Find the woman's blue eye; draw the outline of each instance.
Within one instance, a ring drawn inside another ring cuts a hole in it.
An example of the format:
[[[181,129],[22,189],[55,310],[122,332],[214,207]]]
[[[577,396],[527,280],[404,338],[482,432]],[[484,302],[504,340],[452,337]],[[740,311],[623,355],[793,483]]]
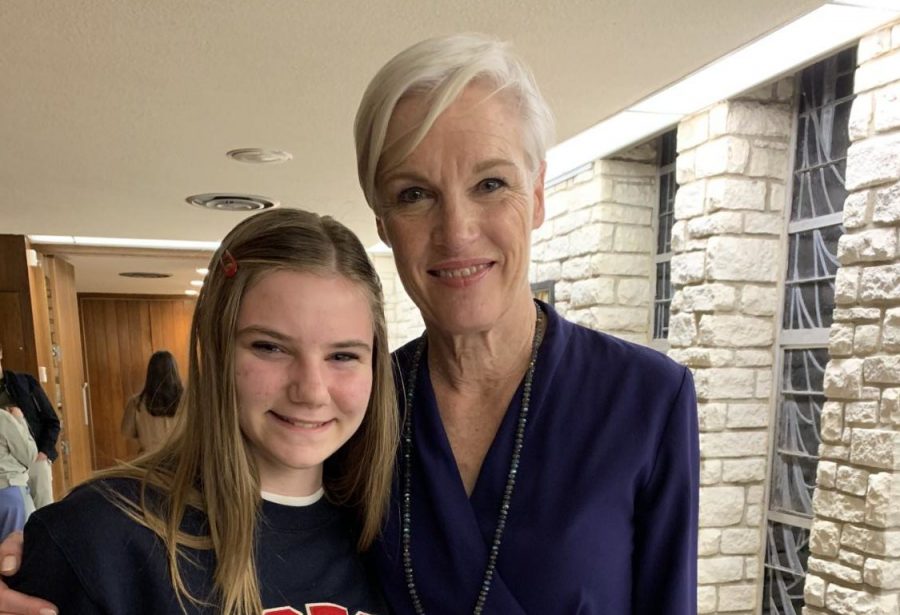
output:
[[[411,187],[401,191],[397,197],[398,202],[408,204],[417,202],[427,198],[427,193],[423,188],[417,187]]]
[[[492,192],[500,189],[507,184],[501,179],[497,178],[488,178],[481,181],[478,185],[478,189],[483,192]]]
[[[260,341],[251,343],[251,347],[255,350],[270,353],[280,352],[280,347],[273,343]]]
[[[353,353],[336,353],[332,355],[332,359],[339,362],[345,362],[359,360],[359,356]]]

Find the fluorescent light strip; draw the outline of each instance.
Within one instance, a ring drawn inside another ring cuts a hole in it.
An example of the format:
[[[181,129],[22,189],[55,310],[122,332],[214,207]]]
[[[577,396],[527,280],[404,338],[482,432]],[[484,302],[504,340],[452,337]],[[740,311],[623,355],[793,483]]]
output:
[[[576,168],[617,152],[657,134],[689,115],[754,87],[771,81],[900,17],[900,2],[896,0],[846,0],[825,5],[753,42],[711,63],[705,67],[550,149],[547,156],[547,176],[549,185]]]
[[[98,247],[115,247],[161,249],[188,250],[206,250],[215,251],[221,242],[208,241],[167,240],[99,237],[39,235],[29,235],[29,240],[37,244],[60,245],[74,245]]]

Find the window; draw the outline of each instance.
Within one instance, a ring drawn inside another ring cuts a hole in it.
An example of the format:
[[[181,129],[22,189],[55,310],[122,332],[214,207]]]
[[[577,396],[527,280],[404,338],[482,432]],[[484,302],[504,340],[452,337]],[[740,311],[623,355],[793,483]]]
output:
[[[767,520],[763,614],[799,615],[803,606],[803,589],[809,552],[809,534],[819,449],[824,372],[828,357],[828,339],[834,305],[834,282],[837,269],[837,244],[842,231],[842,212],[846,191],[844,185],[846,154],[849,145],[848,122],[852,100],[856,53],[853,47],[805,69],[801,74],[790,213],[782,329],[780,337],[781,369]]]
[[[653,320],[653,339],[666,339],[668,335],[670,308],[672,297],[672,290],[670,268],[672,254],[671,241],[674,218],[674,202],[677,189],[675,168],[676,154],[676,131],[672,130],[660,137],[659,147],[658,181],[659,191],[657,217],[657,242],[655,262],[656,275]]]

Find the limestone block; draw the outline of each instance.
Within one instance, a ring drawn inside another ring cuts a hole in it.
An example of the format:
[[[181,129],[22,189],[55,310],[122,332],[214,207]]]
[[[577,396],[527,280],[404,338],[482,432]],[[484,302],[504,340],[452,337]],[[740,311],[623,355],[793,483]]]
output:
[[[889,29],[882,29],[866,35],[860,39],[857,50],[857,63],[861,65],[867,62],[875,57],[887,52],[891,49],[891,33]]]
[[[752,580],[758,578],[760,559],[758,555],[755,555],[750,557],[745,557],[745,579]]]
[[[762,211],[766,209],[766,195],[767,191],[766,182],[762,180],[739,177],[713,177],[706,182],[705,202],[708,211],[713,212],[721,210],[739,210]]]
[[[772,178],[783,181],[789,174],[789,154],[786,142],[754,141],[751,148],[750,159],[747,171],[748,175],[754,177],[763,177]]]
[[[673,347],[686,346],[690,346],[695,342],[697,335],[697,331],[694,316],[690,313],[671,314],[669,326],[669,342]]]
[[[655,239],[652,228],[648,226],[638,226],[621,224],[616,226],[613,248],[615,252],[623,253],[632,252],[651,252],[655,251]]]
[[[889,590],[900,589],[900,561],[897,560],[889,561],[870,558],[866,560],[864,567],[864,579],[867,584],[876,587]]]
[[[864,359],[864,375],[867,384],[900,384],[900,355],[882,356],[872,357]]]
[[[866,518],[866,499],[852,496],[833,491],[819,489],[815,491],[813,502],[814,510],[818,516],[849,522],[863,522]]]
[[[767,452],[767,431],[742,431],[738,432],[700,433],[700,442],[701,454],[703,458],[743,457],[764,456]]]
[[[687,245],[688,241],[687,236],[687,226],[685,221],[681,220],[678,220],[673,224],[670,244],[672,252],[683,252],[688,250]]]
[[[574,211],[581,208],[589,207],[595,204],[603,201],[607,201],[612,198],[613,181],[609,178],[599,173],[595,173],[593,179],[587,182],[576,184],[570,189],[560,195],[565,202],[567,211]]]
[[[813,522],[810,534],[809,544],[811,552],[817,555],[829,557],[835,557],[840,549],[841,524],[819,518],[815,518]]]
[[[699,498],[699,524],[700,528],[717,527],[722,527],[739,524],[742,518],[744,510],[744,488],[735,486],[711,486],[701,488]]]
[[[831,356],[837,357],[848,356],[852,355],[854,334],[855,327],[849,324],[839,323],[833,323],[829,333],[829,352]]]
[[[724,430],[726,422],[727,404],[721,403],[703,403],[698,405],[698,418],[699,428],[701,432],[712,432]]]
[[[741,348],[757,346],[770,346],[774,339],[774,328],[772,320],[738,315],[719,315],[705,314],[700,317],[699,326],[699,341],[702,345],[721,347],[734,347]]]
[[[614,182],[612,200],[617,203],[629,205],[644,206],[650,207],[656,202],[657,196],[657,189],[654,182],[644,181],[619,180]]]
[[[900,51],[896,50],[883,54],[860,65],[855,73],[854,84],[854,90],[858,93],[865,92],[890,82],[895,81],[900,73]]]
[[[601,203],[590,211],[590,222],[597,222],[619,223],[650,226],[652,223],[653,213],[653,209],[648,207],[625,205],[614,203]]]
[[[719,587],[718,613],[744,611],[752,611],[756,605],[756,586],[749,584],[742,584],[740,585],[727,585]]]
[[[780,236],[785,224],[782,214],[778,213],[745,213],[744,218],[743,231],[748,234],[759,234]]]
[[[701,459],[700,474],[700,485],[712,485],[721,482],[722,470],[722,463],[720,460],[710,459]]]
[[[627,307],[597,306],[590,308],[591,313],[597,324],[598,330],[605,331],[634,332],[646,332],[649,326],[646,310],[638,310]]]
[[[648,279],[636,278],[620,279],[616,286],[616,298],[619,305],[637,306],[648,305],[650,298],[650,285]]]
[[[874,553],[879,553],[876,551],[872,551],[870,546],[873,541],[872,535],[876,533],[875,531],[861,526],[849,524],[845,524],[841,532],[840,543],[842,547],[849,547],[863,552]]]
[[[825,600],[825,595],[826,583],[822,578],[812,574],[807,574],[804,587],[804,600],[807,605],[820,607],[824,606]]]
[[[900,166],[900,133],[869,138],[852,144],[848,150],[845,184],[847,190],[852,192],[861,188],[892,182],[897,179]],[[895,54],[900,59],[900,51]],[[862,68],[856,72],[858,77]]]
[[[869,591],[863,591],[844,587],[836,583],[829,583],[826,589],[825,606],[833,612],[842,615],[898,615],[896,596],[882,595],[876,595]]]
[[[767,202],[767,210],[773,212],[782,213],[788,204],[787,195],[784,184],[780,182],[770,182],[768,184],[769,188]]]
[[[606,251],[610,251],[613,246],[613,238],[615,229],[615,225],[598,223],[588,225],[577,229],[568,235],[568,243],[565,256],[574,256]]]
[[[836,308],[833,313],[834,320],[838,322],[853,321],[876,321],[880,322],[882,318],[882,314],[880,308],[858,307],[850,308]]]
[[[719,137],[727,133],[727,122],[729,101],[723,101],[710,108],[709,113],[709,131],[713,138]]]
[[[687,226],[688,236],[696,238],[702,238],[715,235],[734,234],[739,234],[742,229],[742,214],[728,211],[719,211],[703,216],[696,217],[688,221]]]
[[[695,172],[697,177],[707,177],[725,174],[743,174],[747,169],[750,153],[750,144],[746,139],[730,136],[723,136],[700,145],[695,151]]]
[[[758,427],[763,428],[768,425],[770,412],[769,408],[767,404],[750,403],[730,403],[727,407],[726,427],[730,429],[741,428],[751,428]]]
[[[868,136],[872,119],[872,95],[869,93],[858,95],[852,103],[850,116],[848,126],[849,133],[851,141],[859,141]]]
[[[710,279],[720,281],[775,282],[780,272],[779,262],[780,242],[775,239],[768,239],[740,237],[712,237],[708,240],[706,272]]]
[[[592,254],[590,258],[590,275],[601,275],[646,276],[653,266],[650,254]]]
[[[840,267],[837,272],[835,282],[835,300],[836,304],[841,305],[854,304],[857,299],[859,285],[860,267]]]
[[[835,488],[836,479],[837,463],[830,461],[826,461],[820,460],[817,466],[817,480],[816,478],[817,487],[831,489]]]
[[[687,286],[682,291],[683,309],[696,312],[721,311],[727,311],[734,308],[736,300],[736,290],[732,285],[708,283],[696,286]]]
[[[721,531],[721,537],[720,548],[722,553],[727,555],[740,554],[754,554],[759,551],[761,543],[761,533],[759,529],[755,528],[748,529],[740,528],[726,528]]]
[[[838,444],[824,443],[819,446],[819,455],[820,459],[828,459],[841,461],[845,461],[849,460],[849,446]]]
[[[872,215],[870,198],[871,192],[863,190],[849,194],[846,198],[844,203],[843,218],[843,224],[846,229],[850,230],[860,228],[866,226],[871,220]]]
[[[888,388],[883,391],[882,398],[882,415],[889,418],[889,421],[896,426],[900,426],[900,388]]]
[[[592,209],[580,209],[575,211],[565,213],[557,217],[554,221],[554,235],[565,235],[576,229],[586,226],[592,219]],[[594,209],[601,209],[608,206],[606,203],[601,203]]]
[[[896,83],[879,90],[875,92],[874,119],[874,124],[876,132],[882,132],[895,129],[900,125],[900,85]]]
[[[785,106],[746,101],[729,101],[726,122],[726,132],[733,134],[789,138],[791,132],[791,125],[792,117],[789,109]]]
[[[567,259],[561,263],[561,275],[560,279],[567,280],[577,280],[586,278],[590,276],[591,272],[590,266],[592,257],[585,256]]]
[[[838,560],[842,563],[853,568],[862,569],[864,565],[865,557],[861,554],[855,553],[845,550],[841,550],[838,555]]]
[[[758,527],[761,525],[763,517],[763,507],[757,504],[752,505],[747,505],[745,512],[745,524],[751,527]],[[753,578],[748,573],[747,578]]]
[[[808,563],[808,567],[810,571],[821,575],[830,576],[849,583],[862,583],[862,571],[858,569],[832,561],[819,559],[818,557],[810,556]]]
[[[890,473],[883,472],[870,474],[869,479],[869,485],[865,501],[865,521],[870,525],[883,528],[888,527],[897,521],[898,512],[891,509],[892,499],[893,479]]]
[[[765,480],[767,467],[765,458],[751,458],[747,459],[727,459],[723,461],[722,470],[722,481],[729,483],[751,483]],[[863,496],[865,493],[865,482],[863,489]]]
[[[821,428],[822,441],[832,443],[841,441],[841,437],[844,432],[844,419],[843,404],[835,401],[826,401],[822,407],[821,424]]]
[[[774,384],[772,370],[757,370],[756,375],[755,398],[768,399],[771,395]]]
[[[852,402],[848,402],[845,406],[844,414],[845,420],[849,423],[866,426],[874,426],[878,421],[878,413],[879,405],[877,401],[856,401]]]
[[[607,158],[596,161],[596,171],[600,176],[610,178],[622,178],[626,179],[631,178],[655,178],[657,173],[657,168],[655,164],[640,163]]]
[[[736,367],[749,367],[753,366],[760,367],[769,366],[773,365],[774,360],[772,351],[767,349],[763,350],[755,349],[745,349],[743,350],[735,350],[733,358],[733,365]]]
[[[557,260],[552,262],[534,264],[533,270],[535,281],[559,280],[561,277],[562,266]]]
[[[749,399],[754,397],[756,380],[755,371],[751,369],[741,368],[712,368],[699,370],[695,374],[695,379],[697,384],[698,394],[702,385],[708,395],[705,399]]]
[[[708,113],[704,112],[687,118],[679,123],[677,127],[677,136],[676,141],[679,152],[685,150],[692,148],[706,141],[709,135],[709,123]]]
[[[825,371],[823,388],[827,397],[839,399],[859,399],[862,385],[863,369],[863,359],[850,358],[852,359],[833,359],[829,361]]]
[[[741,580],[743,575],[743,558],[739,556],[729,556],[725,557],[718,557],[700,558],[698,561],[698,584],[726,583]]]
[[[704,279],[704,268],[706,257],[705,252],[687,252],[689,253],[674,254],[671,261],[671,274],[672,284],[678,286],[699,282]]]
[[[572,285],[570,302],[572,308],[580,308],[598,305],[615,303],[615,280],[611,278],[591,278],[587,279],[575,281]]]
[[[774,286],[746,285],[741,288],[741,310],[744,314],[764,316],[770,316],[774,315],[779,303],[777,290]]]
[[[532,260],[539,262],[559,261],[571,255],[569,247],[569,236],[555,236],[547,242],[537,246],[535,251],[532,252]]]
[[[863,301],[891,301],[900,299],[900,263],[896,264],[864,268],[862,272],[860,294]]]
[[[860,325],[855,328],[854,337],[854,354],[858,356],[872,354],[878,350],[881,327],[877,325]]]
[[[746,497],[748,503],[762,503],[764,494],[764,489],[765,489],[763,485],[754,485],[748,487]]]
[[[900,222],[900,183],[895,183],[890,186],[876,191],[875,190],[873,208],[871,216],[873,221],[877,223],[890,224]]]
[[[836,486],[838,490],[854,495],[865,497],[867,492],[869,472],[848,466],[839,466],[837,473]]]
[[[698,587],[697,601],[698,615],[710,613],[715,613],[717,609],[717,587],[714,585],[702,585]]]
[[[900,351],[900,308],[893,308],[885,311],[884,324],[882,335],[882,347],[885,352],[895,352]]]
[[[697,176],[695,168],[696,149],[680,152],[676,160],[676,181],[678,185],[683,187],[688,185],[696,180]]]
[[[865,262],[889,260],[893,258],[897,248],[897,233],[892,227],[885,229],[876,229],[847,233],[840,237],[838,247],[838,257],[842,265],[848,265]]]
[[[875,429],[856,428],[852,430],[851,449],[850,458],[852,462],[874,468],[895,469],[895,450],[900,450],[900,432]]]
[[[717,528],[701,528],[698,532],[698,556],[708,556],[718,554],[722,530]]]
[[[668,353],[669,357],[678,362],[690,367],[719,367],[736,365],[734,359],[734,353],[729,349],[715,349],[694,347],[671,348]]]

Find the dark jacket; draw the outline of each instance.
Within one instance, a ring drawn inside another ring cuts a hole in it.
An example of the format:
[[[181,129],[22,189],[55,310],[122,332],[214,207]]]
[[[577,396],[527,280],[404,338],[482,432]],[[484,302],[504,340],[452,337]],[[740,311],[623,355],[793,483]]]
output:
[[[56,445],[60,430],[60,422],[50,401],[36,379],[27,374],[3,370],[3,376],[7,390],[12,400],[22,411],[39,451],[44,453],[52,461],[57,458]]]

